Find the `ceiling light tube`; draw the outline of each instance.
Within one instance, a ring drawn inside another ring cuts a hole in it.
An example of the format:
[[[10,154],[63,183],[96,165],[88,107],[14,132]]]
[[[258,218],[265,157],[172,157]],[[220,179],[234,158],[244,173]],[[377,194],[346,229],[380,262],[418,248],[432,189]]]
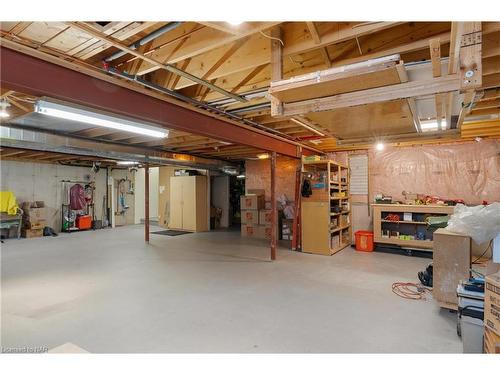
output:
[[[35,108],[35,112],[45,115],[73,121],[81,122],[89,124],[133,133],[158,138],[167,138],[170,131],[141,122],[124,119],[117,116],[113,116],[77,106],[69,105],[53,101],[49,101],[45,99],[41,99],[36,102]]]
[[[138,162],[134,161],[116,161],[116,164],[119,165],[135,165],[139,164]]]
[[[305,123],[294,118],[290,118],[290,120],[307,129],[318,135],[323,136],[325,136],[325,134],[314,128],[306,124]]]

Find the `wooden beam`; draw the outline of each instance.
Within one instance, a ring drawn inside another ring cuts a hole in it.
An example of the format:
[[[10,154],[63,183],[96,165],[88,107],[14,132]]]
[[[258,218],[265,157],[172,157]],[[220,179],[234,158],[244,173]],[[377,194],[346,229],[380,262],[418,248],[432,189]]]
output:
[[[245,28],[242,32],[237,35],[229,34],[223,31],[217,30],[212,28],[204,27],[193,32],[184,44],[182,48],[173,53],[174,46],[170,44],[163,46],[160,44],[169,36],[159,37],[156,41],[157,49],[153,51],[150,55],[152,59],[164,62],[170,64],[176,63],[185,59],[199,55],[233,42],[239,39],[262,31],[279,24],[281,22],[249,22],[249,27]],[[158,69],[156,65],[146,61],[144,62],[138,74],[143,75]]]
[[[419,133],[422,131],[421,128],[421,124],[420,120],[416,106],[416,103],[414,98],[408,98],[407,100],[408,106],[412,115],[412,119],[415,127],[416,132]]]
[[[315,44],[320,44],[321,42],[321,38],[315,25],[314,22],[306,22],[307,27],[310,34]]]
[[[320,43],[317,43],[313,40],[309,38],[305,38],[290,44],[286,43],[283,51],[284,55],[291,55],[308,52],[308,51],[334,44],[342,42],[359,37],[381,31],[399,24],[399,22],[375,22],[362,25],[364,24],[354,23],[343,23],[339,25],[339,27],[332,31],[321,36]]]
[[[9,102],[16,107],[27,113],[33,111],[33,108],[30,108],[20,103],[11,96],[10,96],[8,97],[7,98],[8,103]]]
[[[397,83],[401,81],[401,74],[405,75],[404,66],[396,66],[400,59],[400,55],[394,55],[384,58],[338,67],[293,77],[289,79],[277,81],[274,80],[270,82],[269,94],[284,102],[312,99],[318,97],[321,92],[321,96],[332,95],[342,92],[342,86],[347,91],[346,85],[352,91],[362,90],[367,87],[367,81],[371,83],[378,83],[379,86],[390,83]],[[388,83],[388,75],[391,79]],[[364,75],[363,79],[359,78]],[[402,68],[402,72],[398,71]]]
[[[280,81],[283,77],[283,46],[281,41],[283,37],[281,27],[277,26],[271,30],[271,37],[274,38],[270,40],[271,46],[270,50],[271,52],[271,82],[276,81]],[[274,116],[280,116],[283,112],[283,104],[277,99],[271,96],[271,114]]]
[[[328,97],[308,100],[292,103],[284,103],[283,116],[289,116],[324,111],[340,108],[349,107],[373,103],[416,97],[459,90],[460,83],[456,75],[449,75],[443,77],[435,78],[428,80],[415,81],[363,90],[359,91],[335,95]]]
[[[480,109],[491,108],[496,108],[500,107],[500,100],[498,97],[497,99],[482,101],[477,102],[474,107],[472,111],[473,112],[476,110]]]
[[[464,90],[476,89],[482,87],[482,56],[481,52],[482,41],[481,22],[464,22],[463,29],[463,33],[461,39],[459,59],[460,61],[460,73],[461,89]]]
[[[192,75],[170,64],[165,64],[146,55],[136,50],[130,48],[123,44],[118,42],[111,38],[102,34],[94,29],[81,22],[66,22],[71,26],[81,31],[112,45],[113,46],[132,55],[142,59],[145,61],[158,67],[189,79],[192,81],[207,87],[224,95],[239,101],[246,101],[240,97],[214,85],[198,77]]]
[[[464,100],[459,115],[456,127],[459,130],[465,118],[471,111],[478,96],[475,90],[481,88],[482,84],[482,29],[481,22],[464,22],[462,25],[462,33],[460,41],[459,65],[459,71],[461,90],[463,93],[465,90]]]
[[[236,93],[239,89],[245,85],[261,72],[265,67],[266,69],[267,64],[256,67],[242,80],[230,91]]]
[[[326,47],[320,49],[320,52],[325,62],[326,67],[329,68],[332,66],[332,63]]]
[[[431,62],[432,66],[432,73],[434,78],[441,77],[441,44],[439,39],[434,38],[429,41]],[[443,96],[446,94],[435,94],[435,101],[436,119],[438,126],[438,130],[443,130],[442,122],[443,112],[443,106],[445,99]],[[449,124],[446,125],[449,126]]]
[[[233,35],[240,35],[241,31],[242,30],[238,27],[242,25],[241,24],[237,26],[232,25],[227,22],[197,22],[202,25]]]

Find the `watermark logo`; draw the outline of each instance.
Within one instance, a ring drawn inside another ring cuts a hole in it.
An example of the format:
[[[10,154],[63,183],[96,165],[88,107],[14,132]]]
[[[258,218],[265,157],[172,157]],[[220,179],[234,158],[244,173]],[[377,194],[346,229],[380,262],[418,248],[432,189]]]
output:
[[[34,353],[32,354],[41,353],[47,353],[48,351],[48,347],[43,346],[39,346],[33,347],[23,346],[25,347],[2,347],[1,349],[1,353],[6,354],[10,353],[15,354],[19,354]]]

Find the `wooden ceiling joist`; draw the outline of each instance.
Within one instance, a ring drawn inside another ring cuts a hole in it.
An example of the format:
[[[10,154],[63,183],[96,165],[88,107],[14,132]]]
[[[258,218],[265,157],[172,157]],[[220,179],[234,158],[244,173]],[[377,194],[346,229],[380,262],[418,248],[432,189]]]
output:
[[[357,106],[373,103],[382,102],[393,100],[430,95],[458,90],[460,85],[457,75],[451,75],[427,80],[415,81],[379,87],[358,91],[340,94],[328,97],[316,99],[312,99],[293,103],[283,103],[283,116],[290,116],[330,110],[338,108]]]

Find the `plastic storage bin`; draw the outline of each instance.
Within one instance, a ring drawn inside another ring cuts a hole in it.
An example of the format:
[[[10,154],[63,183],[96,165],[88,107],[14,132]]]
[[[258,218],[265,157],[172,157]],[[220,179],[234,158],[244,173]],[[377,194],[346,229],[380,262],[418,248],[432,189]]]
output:
[[[355,234],[355,247],[357,251],[373,252],[374,248],[374,236],[373,232],[369,231],[356,231]]]
[[[76,227],[81,230],[88,229],[90,229],[92,225],[92,219],[90,215],[81,215],[76,218]]]

